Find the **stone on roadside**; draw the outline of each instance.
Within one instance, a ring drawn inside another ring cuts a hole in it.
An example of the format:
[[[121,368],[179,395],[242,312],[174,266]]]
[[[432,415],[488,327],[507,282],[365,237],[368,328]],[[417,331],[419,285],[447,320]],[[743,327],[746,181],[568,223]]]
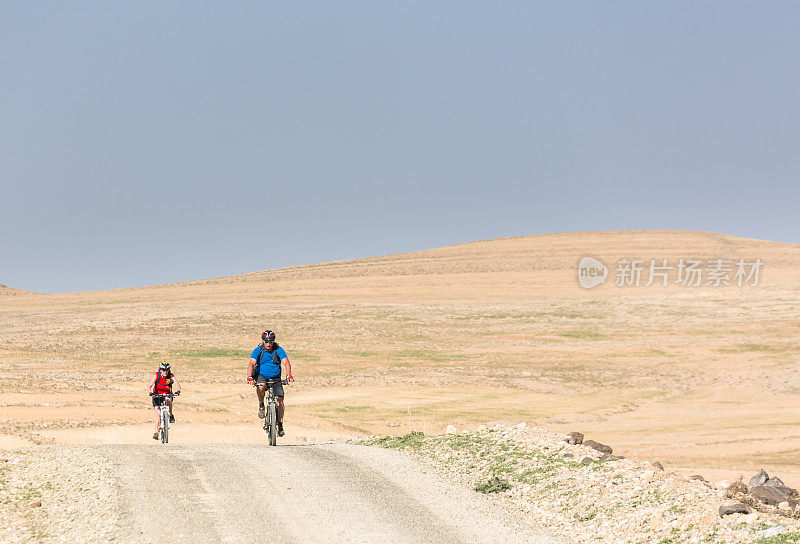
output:
[[[787,486],[780,479],[780,478],[773,476],[768,479],[763,485],[780,488],[786,488]]]
[[[739,513],[744,514],[749,514],[753,511],[750,507],[743,503],[734,503],[736,504],[725,505],[719,506],[719,516],[723,517],[727,515]]]
[[[730,488],[731,482],[727,480],[722,480],[718,481],[714,484],[716,488],[722,490],[727,490],[729,486]]]
[[[618,460],[619,458],[610,454],[606,453],[605,453],[598,459],[601,461],[605,461],[609,460],[611,461]]]
[[[581,464],[586,464],[591,463],[595,460],[593,458],[586,456],[588,457],[584,457],[581,461]]]
[[[566,453],[561,456],[564,458],[574,458],[574,455],[571,453]]]
[[[592,448],[599,452],[608,454],[612,454],[613,452],[612,448],[608,445],[602,444],[593,440],[585,440],[582,444]]]
[[[777,536],[787,531],[785,527],[779,525],[775,525],[777,526],[770,527],[758,533],[759,536],[764,539],[769,539]]]
[[[689,477],[689,481],[694,480],[705,482],[706,481],[702,475],[693,475]]]
[[[656,461],[657,462],[652,463],[652,466],[656,468],[661,471],[664,471],[664,467],[663,466],[660,462]]]
[[[747,486],[749,491],[753,489],[753,488],[761,486],[765,484],[769,479],[768,475],[762,468],[759,473],[751,479]]]
[[[453,425],[448,425],[446,428],[446,434],[457,434],[458,432],[457,428]]]
[[[752,488],[750,491],[750,495],[759,500],[760,502],[775,506],[783,502],[788,502],[788,495],[778,488],[763,485]]]
[[[568,444],[574,445],[578,445],[582,444],[584,436],[581,432],[570,432],[566,440]]]
[[[764,486],[771,487],[778,489],[788,496],[794,496],[798,494],[797,490],[789,487],[784,484],[778,477],[773,477],[768,479]]]

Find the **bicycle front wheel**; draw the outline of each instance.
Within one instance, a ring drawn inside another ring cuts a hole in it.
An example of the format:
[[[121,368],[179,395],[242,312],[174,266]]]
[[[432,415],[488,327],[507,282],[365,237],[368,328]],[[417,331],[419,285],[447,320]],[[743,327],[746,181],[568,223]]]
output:
[[[166,410],[162,409],[161,432],[162,430],[161,439],[162,443],[168,443],[169,417]]]
[[[276,406],[272,401],[269,405],[269,413],[268,415],[270,423],[269,426],[269,440],[270,446],[275,446],[277,438],[277,429]]]

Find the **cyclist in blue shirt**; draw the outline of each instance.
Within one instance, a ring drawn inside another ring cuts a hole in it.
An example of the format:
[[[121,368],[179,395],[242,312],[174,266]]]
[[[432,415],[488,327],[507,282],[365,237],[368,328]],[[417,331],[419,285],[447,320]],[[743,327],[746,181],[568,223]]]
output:
[[[247,377],[248,384],[253,382],[253,370],[258,359],[259,373],[256,378],[259,407],[258,417],[263,419],[265,415],[264,399],[266,394],[267,380],[278,379],[276,383],[269,385],[276,398],[276,411],[278,436],[284,436],[283,420],[284,412],[284,391],[280,380],[281,376],[281,364],[285,368],[287,382],[295,381],[291,373],[291,364],[284,349],[275,342],[276,335],[273,331],[267,330],[262,333],[262,343],[253,350],[250,358]]]

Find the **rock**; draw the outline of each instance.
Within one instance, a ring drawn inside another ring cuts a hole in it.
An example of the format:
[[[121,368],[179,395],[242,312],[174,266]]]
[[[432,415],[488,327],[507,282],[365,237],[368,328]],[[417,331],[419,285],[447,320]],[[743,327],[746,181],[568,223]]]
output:
[[[614,453],[611,447],[607,445],[602,444],[592,440],[583,441],[583,445],[588,446],[602,453],[610,454]]]
[[[771,486],[770,487],[784,488],[788,487],[780,480],[780,478],[774,476],[772,477],[771,477],[765,482],[761,485]]]
[[[446,428],[445,433],[448,434],[457,434],[458,432],[457,428],[453,425],[448,425]]]
[[[748,490],[747,486],[740,481],[738,481],[731,484],[727,489],[728,494],[732,495],[735,494],[747,494]]]
[[[37,508],[42,506],[42,502],[41,500],[37,500],[31,504],[31,507]]]
[[[514,426],[519,429],[523,429],[527,427],[527,423],[525,422],[521,422]]]
[[[584,457],[581,462],[581,464],[586,464],[591,463],[595,460],[593,458],[589,457]]]
[[[749,491],[753,489],[753,488],[761,486],[765,484],[769,479],[768,474],[762,469],[758,474],[751,479],[747,486]]]
[[[727,490],[728,488],[731,484],[731,482],[726,480],[720,480],[714,484],[717,489],[723,490]]]
[[[788,501],[784,501],[777,505],[779,509],[787,511],[791,509],[790,503]]]
[[[652,466],[656,468],[661,471],[664,471],[664,467],[663,466],[660,462],[656,461],[657,462],[652,463]]]
[[[584,436],[581,432],[570,432],[566,440],[569,444],[573,445],[577,445],[582,444]]]
[[[774,526],[769,528],[758,533],[760,537],[766,539],[771,538],[786,532],[786,528],[782,526]]]
[[[601,461],[611,460],[610,461],[618,460],[619,458],[610,454],[606,453],[604,453],[599,459]]]
[[[702,475],[693,475],[689,477],[689,480],[695,480],[704,482],[706,481]]]
[[[574,458],[574,455],[570,453],[566,453],[561,456],[564,458]]]
[[[784,501],[788,501],[788,495],[778,488],[761,485],[753,488],[750,491],[750,495],[757,499],[761,502],[772,505],[777,505]]]
[[[764,486],[773,487],[780,490],[788,496],[794,496],[798,494],[797,490],[789,487],[784,484],[778,477],[773,477],[768,479]]]
[[[745,514],[749,514],[753,511],[750,507],[745,504],[741,503],[734,503],[736,504],[725,505],[719,506],[719,514],[721,518],[727,515],[738,513]]]

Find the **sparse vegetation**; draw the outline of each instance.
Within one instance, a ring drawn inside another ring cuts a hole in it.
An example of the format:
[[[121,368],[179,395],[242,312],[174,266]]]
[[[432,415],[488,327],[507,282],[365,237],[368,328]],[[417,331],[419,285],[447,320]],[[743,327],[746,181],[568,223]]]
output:
[[[477,483],[474,488],[477,491],[483,493],[497,493],[505,491],[511,488],[511,486],[507,480],[495,475],[483,481]]]
[[[795,544],[800,543],[800,532],[789,532],[769,537],[761,537],[756,540],[754,544]]]
[[[242,349],[214,348],[208,348],[204,349],[182,350],[172,351],[163,358],[173,360],[177,358],[182,359],[211,358],[234,358],[245,359],[249,356],[250,350]],[[160,355],[158,355],[154,358],[162,358]]]
[[[600,513],[599,510],[595,510],[585,515],[583,514],[575,514],[575,518],[579,521],[588,521],[593,519]]]
[[[558,332],[558,336],[576,339],[582,339],[599,340],[607,338],[604,334],[599,333],[595,331],[584,331],[577,330],[559,333]]]

